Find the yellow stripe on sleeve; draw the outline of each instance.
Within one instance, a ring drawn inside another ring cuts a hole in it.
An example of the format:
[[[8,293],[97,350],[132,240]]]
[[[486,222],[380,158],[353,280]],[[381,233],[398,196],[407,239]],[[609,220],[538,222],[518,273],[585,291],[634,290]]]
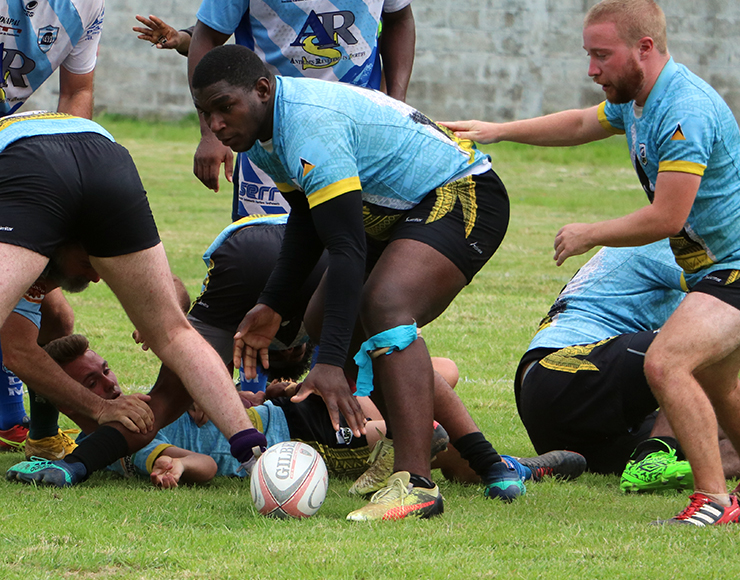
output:
[[[625,134],[625,131],[614,127],[610,124],[607,118],[605,111],[606,101],[603,101],[598,107],[597,112],[598,116],[598,120],[601,126],[608,132],[615,135],[620,135]]]
[[[361,183],[358,175],[335,182],[329,185],[312,193],[308,197],[309,206],[311,209],[325,202],[351,191],[361,190]]]
[[[687,161],[669,161],[662,161],[659,163],[658,172],[679,172],[692,174],[700,176],[703,176],[706,166],[701,164]]]
[[[170,447],[173,447],[173,445],[164,443],[159,445],[151,452],[147,458],[146,463],[146,468],[147,472],[151,474],[155,462],[164,451],[165,450]]]

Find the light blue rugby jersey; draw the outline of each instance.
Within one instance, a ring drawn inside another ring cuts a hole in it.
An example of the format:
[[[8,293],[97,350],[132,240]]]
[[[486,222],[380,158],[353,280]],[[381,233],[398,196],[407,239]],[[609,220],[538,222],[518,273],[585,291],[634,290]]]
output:
[[[90,120],[60,113],[41,111],[26,112],[0,118],[0,153],[12,143],[20,139],[34,136],[90,132],[99,134],[115,142],[113,136],[100,125]]]
[[[210,420],[200,428],[186,412],[172,423],[161,429],[153,440],[140,450],[110,465],[108,469],[128,477],[133,475],[148,476],[152,469],[155,461],[167,447],[174,446],[210,456],[217,462],[217,476],[246,476],[245,471],[239,470],[240,464],[231,454],[229,442]],[[255,427],[264,433],[267,440],[268,447],[291,439],[284,412],[270,401],[246,410]]]
[[[730,109],[714,89],[686,68],[669,59],[650,94],[640,117],[636,118],[633,103],[617,105],[606,102],[599,107],[599,120],[604,128],[613,133],[626,133],[633,164],[643,187],[651,202],[658,173],[666,171],[678,171],[702,176],[701,184],[688,219],[681,234],[671,239],[671,247],[691,286],[712,270],[740,268],[740,141],[740,129]]]
[[[362,189],[363,202],[400,211],[414,207],[431,191],[440,186],[470,174],[480,173],[490,168],[490,159],[475,148],[472,142],[454,138],[412,107],[376,91],[344,84],[308,79],[277,78],[272,141],[265,143],[257,142],[248,153],[251,160],[269,174],[283,193],[298,190],[305,192],[311,208],[347,192]]]
[[[673,312],[683,298],[682,271],[675,262],[667,239],[640,247],[617,248],[605,247],[592,257],[576,274],[561,292],[528,348],[556,348],[593,343],[616,335],[659,329]]]

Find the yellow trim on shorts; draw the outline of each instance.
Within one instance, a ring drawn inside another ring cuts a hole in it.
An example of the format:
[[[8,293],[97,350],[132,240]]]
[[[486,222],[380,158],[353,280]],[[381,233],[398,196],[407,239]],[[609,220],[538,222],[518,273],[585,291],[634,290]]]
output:
[[[703,176],[707,165],[705,165],[688,161],[677,160],[675,161],[668,160],[659,162],[658,172],[679,172]]]
[[[538,362],[541,366],[549,370],[570,373],[574,374],[580,371],[599,371],[598,367],[583,358],[589,355],[595,348],[613,340],[614,336],[598,342],[585,345],[577,345],[565,347],[550,354],[545,357]]]
[[[598,120],[601,126],[607,131],[612,134],[617,135],[621,135],[626,134],[624,130],[613,127],[608,120],[605,112],[606,100],[599,105],[597,110]]]
[[[251,408],[246,409],[246,412],[253,425],[259,432],[264,433],[264,428],[261,417],[258,412],[254,408],[250,407]]]
[[[337,181],[308,195],[309,208],[311,209],[323,203],[346,193],[359,190],[362,188],[359,176],[354,176]]]
[[[146,463],[146,469],[149,474],[152,472],[154,463],[167,448],[174,447],[173,445],[164,443],[159,445],[151,452],[147,458]]]

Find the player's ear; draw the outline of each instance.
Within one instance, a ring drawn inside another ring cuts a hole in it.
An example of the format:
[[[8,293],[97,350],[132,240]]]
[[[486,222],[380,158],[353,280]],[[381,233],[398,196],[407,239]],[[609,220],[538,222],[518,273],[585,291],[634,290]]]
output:
[[[643,59],[647,57],[653,51],[655,47],[653,39],[650,37],[642,37],[638,42],[637,46],[638,46],[640,58]]]
[[[267,77],[261,77],[256,81],[255,89],[259,98],[262,102],[266,102],[270,100],[272,96],[273,90],[272,82]]]

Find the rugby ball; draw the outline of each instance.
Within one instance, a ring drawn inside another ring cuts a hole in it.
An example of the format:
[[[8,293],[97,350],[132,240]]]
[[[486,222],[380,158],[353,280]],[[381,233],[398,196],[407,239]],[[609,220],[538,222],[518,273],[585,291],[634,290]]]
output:
[[[315,514],[321,506],[327,493],[328,479],[327,469],[321,456],[309,445],[296,441],[286,441],[274,445],[266,450],[258,459],[252,471],[250,485],[251,495],[255,506],[261,515],[285,519],[310,517]]]

